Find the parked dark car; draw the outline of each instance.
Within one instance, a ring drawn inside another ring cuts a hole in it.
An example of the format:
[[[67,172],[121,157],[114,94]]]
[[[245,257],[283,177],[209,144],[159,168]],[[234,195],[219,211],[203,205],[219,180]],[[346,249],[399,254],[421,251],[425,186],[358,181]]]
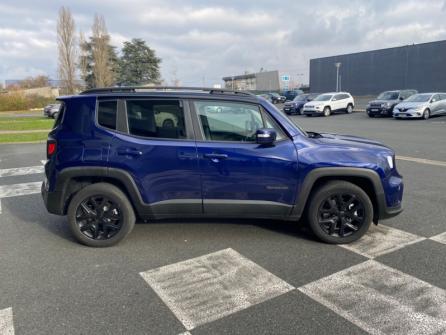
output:
[[[309,93],[305,94],[302,94],[298,95],[290,102],[285,102],[283,109],[284,112],[289,115],[296,114],[303,114],[302,111],[304,104],[311,101],[319,95],[321,95],[318,93]]]
[[[347,243],[357,240],[366,233],[371,223],[396,215],[402,211],[403,180],[396,168],[394,151],[379,142],[354,136],[315,133],[302,130],[267,100],[245,92],[214,89],[125,87],[87,90],[79,95],[61,97],[60,114],[48,136],[45,180],[42,185],[42,195],[46,208],[52,214],[67,215],[69,229],[79,242],[89,246],[102,247],[114,245],[126,237],[133,229],[137,218],[143,220],[198,218],[247,218],[298,221],[302,217],[319,239],[328,243]],[[169,117],[175,121],[168,124],[164,121]]]
[[[376,100],[370,101],[367,106],[366,110],[369,117],[382,116],[390,117],[393,116],[393,110],[396,105],[402,101],[413,95],[419,93],[415,90],[396,90],[392,91],[387,91],[383,92],[378,96]]]
[[[283,103],[286,101],[286,97],[279,94],[275,92],[271,92],[266,94],[270,95],[272,103],[274,104]]]
[[[51,118],[56,119],[59,114],[60,109],[61,105],[60,103],[53,103],[55,104],[50,104],[44,107],[43,112],[44,116]]]
[[[290,101],[294,100],[295,97],[304,93],[302,90],[298,89],[294,90],[290,90],[283,92],[283,97],[284,95],[286,97],[286,101]]]

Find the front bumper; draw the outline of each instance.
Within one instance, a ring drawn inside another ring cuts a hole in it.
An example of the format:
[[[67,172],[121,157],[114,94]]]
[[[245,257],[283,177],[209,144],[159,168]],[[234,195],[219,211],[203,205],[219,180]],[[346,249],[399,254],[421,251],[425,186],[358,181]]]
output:
[[[304,109],[303,112],[304,115],[322,115],[323,111],[322,110],[308,109]]]
[[[301,107],[291,106],[284,106],[283,109],[283,111],[287,114],[300,113]]]
[[[394,111],[393,116],[393,117],[398,118],[422,118],[423,116],[423,111],[412,110],[408,110],[403,112],[401,111]]]
[[[366,111],[368,115],[379,116],[392,116],[392,109],[389,109],[385,107],[368,107],[366,110]]]

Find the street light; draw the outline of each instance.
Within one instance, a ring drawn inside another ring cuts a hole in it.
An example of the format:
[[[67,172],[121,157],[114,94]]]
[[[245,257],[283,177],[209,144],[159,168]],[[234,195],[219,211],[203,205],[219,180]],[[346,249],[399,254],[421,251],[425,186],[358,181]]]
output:
[[[340,62],[336,62],[335,64],[337,72],[336,73],[336,92],[339,92],[339,69],[341,65],[341,63]]]

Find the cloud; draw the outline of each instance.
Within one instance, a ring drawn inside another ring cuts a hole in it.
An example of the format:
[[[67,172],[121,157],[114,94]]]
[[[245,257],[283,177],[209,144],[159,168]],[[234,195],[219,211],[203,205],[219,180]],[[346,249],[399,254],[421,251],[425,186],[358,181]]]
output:
[[[276,2],[265,0],[250,1],[228,0],[223,3],[216,0],[191,0],[186,2],[178,0],[129,0],[125,1],[109,0],[106,7],[101,0],[81,0],[68,4],[75,18],[77,30],[81,30],[88,35],[94,14],[99,13],[104,15],[113,45],[120,48],[123,41],[143,37],[162,59],[162,76],[169,81],[173,79],[174,72],[184,85],[201,85],[204,79],[206,85],[220,82],[223,76],[264,69],[277,69],[295,75],[304,73],[303,81],[308,79],[308,63],[311,58],[424,42],[446,38],[446,23],[443,19],[446,8],[446,0],[433,0],[428,3],[415,0],[379,0],[368,2],[357,0],[311,0]],[[57,71],[57,48],[55,28],[59,6],[66,5],[62,2],[46,0],[37,1],[25,0],[2,0],[0,7],[2,18],[0,22],[0,79],[10,79],[45,73],[55,78]]]

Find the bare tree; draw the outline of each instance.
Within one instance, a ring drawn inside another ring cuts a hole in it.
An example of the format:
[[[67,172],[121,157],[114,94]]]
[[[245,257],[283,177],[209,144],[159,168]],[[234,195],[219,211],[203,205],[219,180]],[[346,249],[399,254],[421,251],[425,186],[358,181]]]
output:
[[[79,33],[79,53],[78,64],[80,72],[81,77],[86,83],[86,81],[88,74],[88,53],[86,50],[86,40],[83,32],[81,30]]]
[[[58,45],[58,66],[59,78],[62,82],[67,94],[71,94],[75,93],[76,87],[75,83],[76,65],[76,49],[75,26],[75,22],[69,9],[65,7],[60,7],[57,25]]]
[[[109,42],[110,40],[105,23],[104,17],[96,14],[94,18],[94,22],[92,28],[92,42],[93,70],[95,81],[95,87],[103,87],[110,86],[115,82],[114,62],[111,58],[111,55]]]

